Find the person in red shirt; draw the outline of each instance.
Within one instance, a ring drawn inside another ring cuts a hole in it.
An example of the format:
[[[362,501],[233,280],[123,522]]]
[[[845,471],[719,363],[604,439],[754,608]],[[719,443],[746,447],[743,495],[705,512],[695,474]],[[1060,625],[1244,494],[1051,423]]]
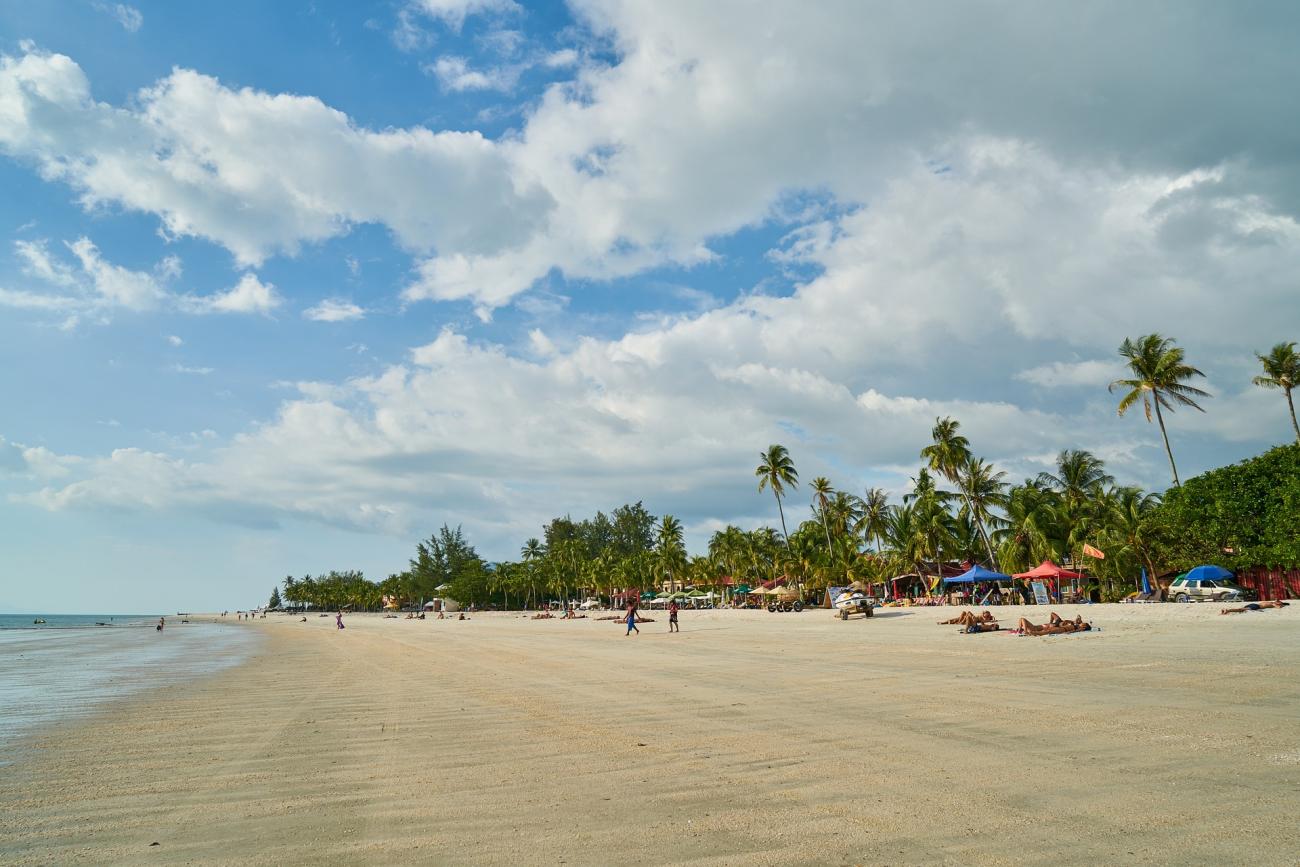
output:
[[[679,609],[675,599],[669,604],[669,624],[670,632],[680,632],[678,620],[678,613]]]

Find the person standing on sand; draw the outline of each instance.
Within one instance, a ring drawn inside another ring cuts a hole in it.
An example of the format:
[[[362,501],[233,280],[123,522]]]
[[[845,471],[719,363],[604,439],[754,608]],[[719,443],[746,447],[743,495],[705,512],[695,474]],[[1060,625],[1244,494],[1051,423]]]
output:
[[[336,624],[338,630],[343,630],[345,627],[343,623],[341,609],[336,616]]]
[[[635,601],[629,601],[627,609],[626,621],[627,625],[627,630],[625,637],[629,635],[634,631],[639,635],[639,630],[636,625],[637,613],[637,607]]]
[[[669,611],[669,629],[670,633],[675,632],[680,632],[678,621],[678,615],[679,609],[675,600],[670,602]]]

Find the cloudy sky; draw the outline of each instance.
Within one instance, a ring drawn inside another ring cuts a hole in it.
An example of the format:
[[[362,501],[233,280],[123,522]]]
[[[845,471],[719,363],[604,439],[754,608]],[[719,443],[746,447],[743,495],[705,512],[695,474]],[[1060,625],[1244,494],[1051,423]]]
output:
[[[194,4],[52,0],[0,6],[0,528],[0,610],[169,610],[255,605],[283,575],[355,567],[376,578],[403,568],[417,538],[458,522],[488,558],[511,558],[548,517],[635,502],[682,519],[695,549],[721,524],[774,521],[774,503],[753,484],[758,452],[772,442],[787,444],[804,479],[825,473],[840,489],[904,491],[936,415],[956,416],[977,451],[1020,480],[1067,446],[1097,451],[1121,479],[1161,490],[1170,480],[1157,432],[1137,414],[1120,420],[1108,390],[1122,338],[1157,331],[1176,337],[1207,376],[1207,413],[1179,412],[1169,426],[1183,476],[1254,454],[1289,437],[1282,397],[1251,386],[1255,351],[1300,336],[1300,13],[1295,3],[1099,2],[834,3],[428,0]]]

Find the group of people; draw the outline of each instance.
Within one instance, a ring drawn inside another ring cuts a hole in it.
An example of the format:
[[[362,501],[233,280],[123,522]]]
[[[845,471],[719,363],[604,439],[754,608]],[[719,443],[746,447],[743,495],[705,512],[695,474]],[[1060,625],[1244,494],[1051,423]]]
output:
[[[1021,617],[1014,631],[1016,634],[1038,636],[1091,631],[1094,627],[1079,616],[1072,620],[1062,618],[1054,612],[1050,612],[1048,622],[1040,625],[1030,622],[1027,618]],[[1001,626],[991,612],[987,610],[978,615],[965,611],[956,617],[943,621],[939,621],[939,625],[959,625],[963,633],[971,634],[1000,631]]]
[[[639,635],[638,622],[647,622],[638,616],[638,603],[633,599],[628,601],[624,620],[627,626],[626,637],[635,632]],[[668,610],[669,618],[669,633],[680,632],[679,619],[679,607],[674,599],[669,604]]]

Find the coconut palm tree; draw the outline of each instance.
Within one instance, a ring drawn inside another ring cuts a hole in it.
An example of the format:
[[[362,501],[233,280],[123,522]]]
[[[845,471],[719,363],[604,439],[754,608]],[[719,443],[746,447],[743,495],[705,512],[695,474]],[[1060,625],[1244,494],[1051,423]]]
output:
[[[828,552],[831,547],[831,539],[826,512],[830,495],[834,492],[829,480],[824,477],[816,477],[811,484],[813,495],[813,504],[814,512],[820,515],[826,539]]]
[[[1300,384],[1300,354],[1296,354],[1296,342],[1277,343],[1267,355],[1256,354],[1265,374],[1252,378],[1252,384],[1269,389],[1280,388],[1285,395],[1297,441],[1300,444],[1300,427],[1297,423],[1297,418],[1292,395],[1292,390]]]
[[[769,486],[777,501],[783,534],[788,549],[789,543],[789,536],[783,514],[782,497],[787,486],[791,488],[797,487],[798,481],[797,472],[786,448],[778,444],[771,444],[766,452],[760,453],[761,462],[755,471],[755,476],[759,478],[758,488],[760,492]]]
[[[661,580],[666,576],[669,592],[676,591],[676,580],[685,570],[687,563],[682,523],[672,515],[664,515],[658,528],[655,553],[660,572]]]
[[[1083,545],[1096,519],[1108,513],[1102,502],[1105,486],[1113,484],[1114,478],[1105,471],[1104,461],[1085,450],[1063,450],[1058,454],[1056,473],[1042,472],[1037,480],[1040,486],[1056,491],[1060,497],[1058,514],[1063,526],[1071,563],[1077,566],[1081,559],[1074,556],[1075,548]]]
[[[990,464],[981,458],[971,458],[960,472],[960,486],[966,501],[966,506],[989,559],[990,568],[997,569],[997,562],[986,527],[995,526],[1002,520],[992,513],[992,508],[1002,508],[1006,501],[1006,483],[1002,481],[1006,474],[1002,471],[998,471]]]
[[[854,531],[861,534],[868,544],[875,543],[876,550],[880,549],[888,513],[889,506],[887,493],[882,488],[869,488],[861,501],[861,517],[854,523]]]
[[[1043,560],[1056,556],[1053,541],[1057,534],[1058,513],[1057,508],[1058,496],[1033,480],[1026,480],[1025,484],[1011,488],[1005,507],[1006,525],[994,531],[993,536],[1000,546],[1000,559],[1002,568],[1010,572],[1027,570]]]
[[[1203,372],[1185,363],[1183,350],[1175,345],[1175,340],[1153,333],[1134,340],[1126,338],[1119,348],[1120,355],[1126,359],[1134,378],[1116,380],[1110,384],[1109,391],[1113,393],[1118,389],[1127,389],[1118,406],[1118,415],[1122,416],[1140,399],[1147,419],[1150,424],[1153,406],[1170,464],[1175,486],[1181,486],[1163,418],[1162,407],[1173,413],[1176,405],[1189,406],[1203,412],[1203,408],[1196,403],[1195,398],[1211,396],[1206,392],[1183,383],[1195,376],[1205,377]]]

